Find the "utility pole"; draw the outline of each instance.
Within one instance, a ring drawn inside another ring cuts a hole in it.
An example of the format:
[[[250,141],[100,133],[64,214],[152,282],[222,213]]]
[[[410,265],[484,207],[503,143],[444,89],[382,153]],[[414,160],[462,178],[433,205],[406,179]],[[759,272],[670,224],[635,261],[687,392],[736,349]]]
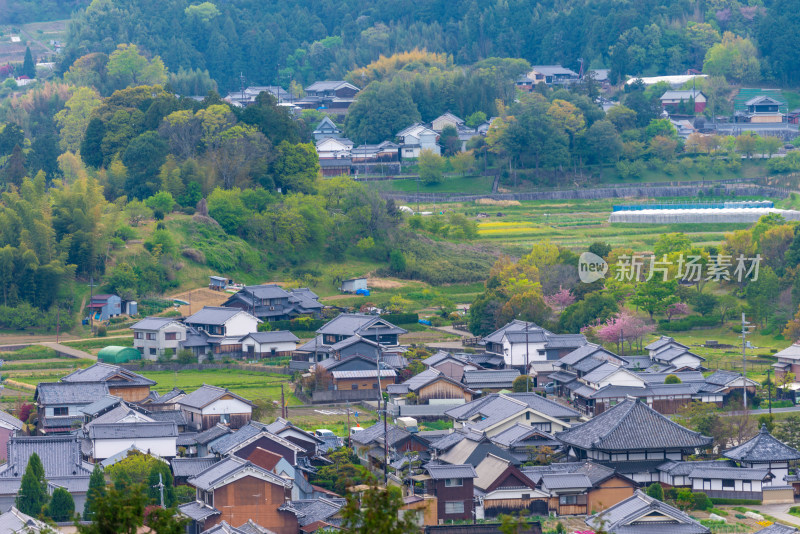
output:
[[[93,297],[93,289],[94,285],[93,278],[93,273],[90,277],[90,300],[89,307],[90,329],[90,333],[92,334],[94,333],[93,324],[93,308],[91,308]]]
[[[164,487],[165,487],[163,483],[162,475],[163,474],[159,473],[159,483],[153,486],[154,488],[158,488],[159,489],[160,497],[160,505],[162,509],[165,508],[164,499]]]
[[[745,318],[745,314],[743,311],[742,316],[742,346],[743,368],[743,409],[747,412],[747,392],[746,369],[746,335],[750,333],[747,331],[747,327],[750,323],[747,322]]]
[[[285,419],[286,419],[285,410],[285,405],[284,388],[284,384],[281,384],[281,417]]]
[[[57,305],[57,311],[56,330],[56,334],[57,340],[56,338],[56,343],[59,343],[60,323],[60,306],[57,301],[56,307]]]
[[[388,399],[384,403],[384,411],[383,409],[384,422],[384,484],[388,486],[388,424],[387,420],[388,404]],[[380,417],[380,412],[381,402],[383,399],[381,379],[381,364],[380,359],[383,352],[380,342],[380,330],[377,330],[378,351],[376,357],[377,376],[378,384],[378,390],[379,396],[377,405],[379,419]]]
[[[528,376],[529,370],[529,329],[530,323],[526,321],[525,331],[526,347],[525,367],[526,383],[526,393],[529,393],[529,385],[530,377]]]
[[[349,401],[347,401],[346,405],[347,419],[346,437],[346,441],[348,448],[350,445],[350,438],[349,440],[350,432],[350,414]]]
[[[770,375],[771,370],[769,367],[766,372],[767,376],[768,397],[769,407],[769,411],[770,421],[772,417],[771,393],[772,384],[771,380]]]

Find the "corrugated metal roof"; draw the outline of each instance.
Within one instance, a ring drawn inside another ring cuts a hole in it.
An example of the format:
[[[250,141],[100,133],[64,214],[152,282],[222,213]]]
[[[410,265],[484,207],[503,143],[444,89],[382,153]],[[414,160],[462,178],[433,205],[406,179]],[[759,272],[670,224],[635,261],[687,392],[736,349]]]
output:
[[[130,329],[135,330],[140,330],[157,331],[173,323],[180,326],[184,326],[181,323],[172,318],[152,317],[147,317],[130,326]]]
[[[206,306],[201,310],[186,318],[185,321],[186,324],[211,325],[223,325],[236,315],[243,313],[250,315],[246,312],[237,308],[216,307]]]

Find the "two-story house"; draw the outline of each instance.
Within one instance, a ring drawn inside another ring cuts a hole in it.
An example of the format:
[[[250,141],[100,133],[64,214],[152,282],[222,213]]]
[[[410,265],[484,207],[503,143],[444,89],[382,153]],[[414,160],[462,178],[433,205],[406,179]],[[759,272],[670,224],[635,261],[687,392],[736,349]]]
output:
[[[263,284],[265,285],[246,286],[230,297],[222,306],[229,308],[238,308],[247,312],[263,321],[287,320],[306,315],[316,317],[320,315],[324,306],[318,301],[318,296],[308,288],[302,288],[286,290],[275,284]]]
[[[204,385],[179,399],[175,405],[184,413],[188,426],[197,431],[210,429],[219,423],[235,428],[239,428],[249,423],[251,419],[253,406],[252,402],[223,388],[204,384]]]
[[[122,301],[120,297],[116,295],[107,294],[93,295],[87,307],[92,316],[95,321],[105,321],[112,317],[122,314]]]
[[[670,337],[662,336],[657,340],[645,346],[653,363],[661,365],[665,370],[698,369],[702,369],[702,364],[705,360],[704,358],[691,352],[687,346],[679,343]]]
[[[157,382],[119,366],[99,362],[87,368],[77,370],[60,379],[62,383],[81,384],[93,384],[102,383],[106,384],[110,395],[118,397],[127,402],[140,402],[149,396],[151,387]]]
[[[198,312],[186,318],[184,322],[189,329],[187,333],[187,339],[181,343],[181,348],[191,349],[199,358],[211,354],[219,354],[232,353],[237,355],[241,353],[241,339],[248,334],[256,332],[260,319],[241,309],[221,307],[206,307]]]
[[[177,425],[173,422],[148,421],[150,422],[133,422],[99,423],[88,426],[87,438],[91,443],[91,455],[95,462],[109,458],[133,448],[164,458],[171,458],[177,456],[177,449],[176,442],[178,435]]]
[[[329,117],[325,116],[318,124],[315,128],[312,134],[316,143],[318,143],[326,139],[337,138],[341,137],[342,131],[333,122]]]
[[[186,340],[187,326],[176,319],[156,317],[148,317],[129,327],[133,331],[134,347],[142,354],[143,358],[150,360],[157,360],[162,357],[176,355],[181,343]]]
[[[484,517],[494,517],[510,508],[519,509],[528,509],[535,500],[547,500],[548,495],[542,491],[517,467],[510,461],[489,453],[475,468],[477,476],[474,482],[476,496],[480,497],[481,506]]]
[[[179,511],[192,520],[188,532],[197,534],[223,522],[235,525],[241,525],[249,520],[277,534],[297,534],[299,530],[297,515],[282,508],[291,500],[292,482],[248,461],[232,455],[216,463],[187,480],[188,484],[196,489],[196,501],[179,506]]]
[[[360,314],[341,314],[327,323],[317,330],[317,337],[297,348],[296,360],[315,363],[329,358],[337,353],[342,357],[358,354],[363,354],[367,351],[376,352],[377,345],[381,345],[384,349],[398,346],[400,335],[407,333],[405,329],[399,328],[380,316]],[[355,342],[363,339],[373,344],[371,350],[364,346],[354,346]]]
[[[418,158],[421,152],[427,150],[432,152],[437,155],[441,155],[441,148],[438,144],[438,133],[431,129],[420,123],[415,123],[405,128],[396,134],[400,142],[400,155],[401,159],[413,159]]]
[[[37,429],[42,434],[57,434],[70,433],[80,426],[85,419],[81,409],[93,403],[98,399],[109,394],[108,385],[104,382],[82,383],[59,382],[51,383],[43,382],[38,384],[34,396],[38,414]]]
[[[474,480],[478,476],[473,466],[468,464],[455,465],[447,464],[426,464],[425,469],[428,478],[425,479],[425,493],[437,497],[438,518],[442,520],[473,520],[474,502]]]
[[[579,334],[555,334],[533,323],[514,320],[499,329],[483,338],[480,342],[485,345],[487,353],[501,355],[504,359],[506,367],[514,367],[525,373],[526,365],[536,362],[551,360],[556,360],[587,344],[585,337]]]

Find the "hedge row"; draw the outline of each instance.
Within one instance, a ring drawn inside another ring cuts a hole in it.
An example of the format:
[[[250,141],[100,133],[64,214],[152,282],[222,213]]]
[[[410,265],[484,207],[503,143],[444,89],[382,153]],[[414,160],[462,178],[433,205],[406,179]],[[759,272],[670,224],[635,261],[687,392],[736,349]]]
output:
[[[403,324],[411,324],[419,322],[419,315],[416,313],[397,313],[395,314],[387,314],[380,316],[384,319],[396,325]]]
[[[690,330],[696,327],[707,327],[716,326],[721,323],[721,317],[718,315],[703,316],[695,315],[676,320],[670,322],[662,321],[659,324],[659,330],[663,332],[674,332]]]
[[[745,499],[716,498],[715,498],[711,498],[712,503],[716,505],[759,505],[763,503],[759,500]]]

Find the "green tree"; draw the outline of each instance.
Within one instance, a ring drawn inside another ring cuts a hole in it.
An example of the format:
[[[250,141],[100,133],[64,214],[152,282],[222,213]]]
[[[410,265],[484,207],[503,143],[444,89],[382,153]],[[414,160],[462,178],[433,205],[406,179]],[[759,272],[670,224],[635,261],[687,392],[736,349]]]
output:
[[[653,277],[651,280],[638,284],[634,296],[630,302],[648,313],[652,321],[655,313],[661,313],[668,306],[679,299],[676,295],[677,283],[675,280],[669,280],[665,282]]]
[[[316,184],[320,169],[318,156],[314,144],[304,143],[293,145],[285,140],[278,145],[272,167],[272,172],[275,184],[281,187],[283,191],[289,191],[310,194],[316,192]]]
[[[665,376],[664,384],[678,384],[682,383],[681,379],[676,375],[674,374],[669,374],[666,378]]]
[[[228,190],[217,188],[207,198],[208,214],[218,222],[227,233],[235,235],[244,224],[250,214],[249,210],[246,209],[241,199],[241,190],[235,188]]]
[[[748,283],[744,293],[747,301],[759,322],[764,325],[767,319],[775,314],[775,304],[780,293],[780,280],[774,272],[769,266],[760,267],[758,279]]]
[[[25,155],[20,145],[15,145],[7,162],[4,171],[6,183],[20,186],[26,174],[25,168],[26,162]]]
[[[441,182],[446,161],[439,155],[430,150],[422,150],[418,159],[418,170],[421,180],[427,185],[437,184]]]
[[[151,503],[160,505],[161,493],[157,486],[161,482],[164,486],[163,492],[164,500],[164,507],[171,508],[176,505],[175,491],[172,473],[168,464],[161,462],[156,462],[152,467],[148,479],[149,494]]]
[[[756,48],[752,41],[746,38],[739,37],[731,32],[725,32],[721,42],[714,45],[708,50],[703,63],[703,72],[713,76],[723,76],[729,81],[741,83],[749,83],[758,82],[761,78],[761,67]]]
[[[16,498],[15,506],[23,513],[37,518],[48,502],[47,482],[45,476],[44,467],[38,454],[34,453],[29,457],[28,463],[22,478],[19,493]]]
[[[81,159],[88,165],[97,168],[101,167],[103,163],[103,156],[102,143],[105,136],[105,124],[99,117],[92,117],[86,128],[84,136],[80,146]]]
[[[443,148],[445,156],[452,156],[456,154],[460,151],[461,145],[457,130],[454,126],[448,124],[441,132],[439,138],[439,143]]]
[[[695,310],[703,316],[711,315],[718,305],[718,300],[716,296],[708,293],[698,293],[691,301]]]
[[[366,143],[379,143],[387,139],[393,138],[400,129],[419,121],[421,117],[405,83],[399,80],[395,82],[373,82],[360,92],[354,103],[349,107],[345,122],[345,131],[348,137],[357,144]]]
[[[472,150],[468,151],[460,152],[450,158],[450,163],[456,173],[466,176],[467,173],[473,170],[475,163],[475,158]]]
[[[36,78],[36,72],[35,65],[30,48],[26,46],[23,64],[22,69],[22,74],[32,79]]]
[[[109,57],[107,68],[107,73],[110,82],[115,89],[122,89],[129,86],[164,84],[167,80],[167,72],[162,60],[157,56],[150,61],[140,54],[136,44],[118,44],[116,49]]]
[[[529,529],[529,524],[526,515],[528,511],[524,510],[517,513],[506,514],[502,514],[497,517],[500,519],[500,525],[498,528],[502,534],[521,534]]]
[[[332,460],[330,464],[320,467],[314,475],[312,480],[313,484],[318,485],[342,495],[347,494],[347,488],[364,482],[368,476],[368,471],[362,466],[358,465],[358,459],[350,448],[344,447],[330,454],[329,459]]]
[[[513,392],[522,392],[533,391],[534,386],[533,379],[528,375],[520,375],[513,380],[512,387]]]
[[[133,139],[122,154],[122,161],[128,171],[128,180],[126,186],[126,190],[130,195],[140,199],[148,197],[154,194],[160,186],[160,179],[159,172],[168,152],[168,145],[156,132],[148,131]]]
[[[622,139],[612,123],[606,120],[600,120],[591,125],[584,135],[583,140],[587,148],[587,154],[591,161],[603,163],[606,162],[612,162],[618,160],[623,150],[623,146]]]
[[[91,521],[94,515],[95,509],[95,504],[98,498],[104,497],[106,492],[106,482],[101,468],[99,463],[95,464],[90,477],[89,482],[86,499],[84,506],[83,517],[85,521]]]
[[[646,489],[646,494],[651,497],[660,501],[664,501],[664,493],[663,488],[661,484],[656,482],[649,485]]]
[[[67,101],[64,108],[55,115],[55,120],[59,128],[60,142],[60,147],[63,151],[80,152],[81,144],[87,129],[93,112],[100,107],[102,101],[99,94],[93,89],[86,87],[79,87]]]
[[[785,443],[791,447],[796,448],[800,448],[800,415],[790,415],[779,421],[776,427],[774,434],[776,438]]]
[[[70,521],[75,514],[75,504],[72,495],[65,489],[60,487],[55,489],[49,504],[45,508],[45,515],[50,518],[55,522],[63,522]]]
[[[486,114],[481,111],[477,111],[473,113],[466,117],[465,122],[466,126],[470,128],[476,128],[482,124],[486,122],[487,118]]]
[[[86,524],[79,524],[77,528],[79,533],[84,534],[136,534],[144,523],[144,513],[148,500],[144,485],[126,486],[121,489],[113,487],[109,487],[104,495],[96,495],[93,504],[93,522]]]
[[[175,205],[175,201],[170,193],[165,191],[160,191],[144,201],[145,205],[154,211],[159,211],[163,214],[167,214],[171,212]]]
[[[713,508],[713,504],[711,500],[706,493],[698,492],[694,494],[694,509],[699,510],[709,510]]]
[[[343,525],[344,529],[355,534],[373,534],[379,532],[383,534],[412,534],[417,532],[418,528],[410,515],[404,515],[400,517],[398,513],[403,505],[402,494],[398,487],[390,487],[386,489],[371,487],[362,492],[360,501],[355,495],[347,495],[347,503],[342,510]]]

